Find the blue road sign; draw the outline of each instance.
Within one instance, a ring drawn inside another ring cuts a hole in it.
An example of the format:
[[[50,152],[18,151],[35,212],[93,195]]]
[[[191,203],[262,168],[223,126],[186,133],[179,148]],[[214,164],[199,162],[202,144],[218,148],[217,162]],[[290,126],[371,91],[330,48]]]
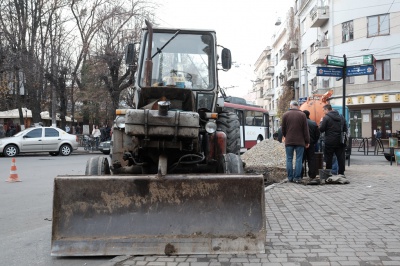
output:
[[[346,76],[354,76],[365,75],[369,75],[374,73],[374,66],[372,65],[368,65],[364,66],[350,66],[346,68]]]
[[[325,76],[338,77],[342,77],[343,75],[343,68],[329,67],[317,67],[317,76]]]

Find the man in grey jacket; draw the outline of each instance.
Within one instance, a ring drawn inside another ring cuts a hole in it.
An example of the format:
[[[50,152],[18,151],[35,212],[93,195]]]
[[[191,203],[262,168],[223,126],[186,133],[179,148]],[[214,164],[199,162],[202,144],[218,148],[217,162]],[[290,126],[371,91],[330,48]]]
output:
[[[302,169],[302,164],[304,149],[309,147],[310,139],[309,131],[306,116],[300,109],[299,111],[299,104],[295,101],[291,101],[289,111],[285,112],[282,118],[282,134],[285,138],[286,162],[286,168],[288,176],[288,182],[294,182],[299,183],[301,179]],[[293,171],[293,159],[294,151],[296,152],[296,156],[295,171]]]

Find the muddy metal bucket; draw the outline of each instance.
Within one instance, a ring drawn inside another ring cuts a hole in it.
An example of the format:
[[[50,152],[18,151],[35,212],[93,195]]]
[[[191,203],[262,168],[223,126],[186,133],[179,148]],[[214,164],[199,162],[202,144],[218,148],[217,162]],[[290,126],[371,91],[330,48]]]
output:
[[[51,256],[87,256],[164,254],[168,255],[181,254],[252,254],[265,252],[266,223],[265,214],[263,175],[170,175],[163,179],[147,176],[67,176],[55,178],[54,188]]]

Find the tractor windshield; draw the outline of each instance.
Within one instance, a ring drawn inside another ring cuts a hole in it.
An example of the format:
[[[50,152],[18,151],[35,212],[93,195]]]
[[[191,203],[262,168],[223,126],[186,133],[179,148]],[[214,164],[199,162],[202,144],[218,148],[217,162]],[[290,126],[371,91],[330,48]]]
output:
[[[153,67],[152,66],[151,86],[167,86],[197,90],[212,90],[215,86],[215,65],[214,44],[215,42],[213,34],[198,33],[200,34],[190,33],[185,33],[178,31],[169,33],[159,33],[155,32],[153,36],[152,51],[151,51]],[[144,86],[144,66],[141,70],[140,86]],[[147,43],[146,46],[145,56],[147,53]]]

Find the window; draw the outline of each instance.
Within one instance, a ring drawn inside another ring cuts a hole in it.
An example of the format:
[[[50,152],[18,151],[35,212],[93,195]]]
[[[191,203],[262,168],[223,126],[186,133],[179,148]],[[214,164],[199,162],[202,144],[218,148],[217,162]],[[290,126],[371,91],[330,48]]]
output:
[[[294,65],[294,69],[298,69],[299,67],[299,58],[296,58],[295,61]]]
[[[346,42],[351,41],[354,39],[353,34],[353,21],[349,21],[342,23],[342,42]]]
[[[368,17],[368,37],[371,37],[383,35],[387,35],[390,33],[389,30],[389,14],[382,14],[384,15],[380,15]]]
[[[390,60],[380,60],[375,63],[376,68],[375,69],[375,73],[371,75],[368,75],[368,82],[375,81],[390,80],[391,78]]]
[[[306,19],[305,19],[301,22],[300,27],[300,32],[302,36],[305,32],[305,23]]]
[[[29,132],[24,136],[27,138],[38,138],[42,137],[42,128],[37,128],[39,129],[35,129]]]
[[[346,77],[346,84],[354,84],[355,78],[354,76],[349,76],[351,77]]]
[[[275,56],[275,65],[279,64],[278,63],[278,52]]]
[[[305,50],[302,54],[303,67],[306,67],[307,65],[307,50]]]
[[[317,77],[314,77],[311,81],[312,85],[311,83],[311,87],[312,91],[316,89],[317,87]]]
[[[329,88],[330,78],[323,78],[322,81],[322,87],[325,88]]]
[[[59,132],[55,129],[51,128],[45,128],[45,137],[57,137],[59,136]]]
[[[264,94],[263,93],[263,87],[261,87],[260,90],[259,98],[263,98]]]
[[[314,42],[312,45],[311,43],[310,49],[311,54],[312,53],[316,50],[316,46]]]

